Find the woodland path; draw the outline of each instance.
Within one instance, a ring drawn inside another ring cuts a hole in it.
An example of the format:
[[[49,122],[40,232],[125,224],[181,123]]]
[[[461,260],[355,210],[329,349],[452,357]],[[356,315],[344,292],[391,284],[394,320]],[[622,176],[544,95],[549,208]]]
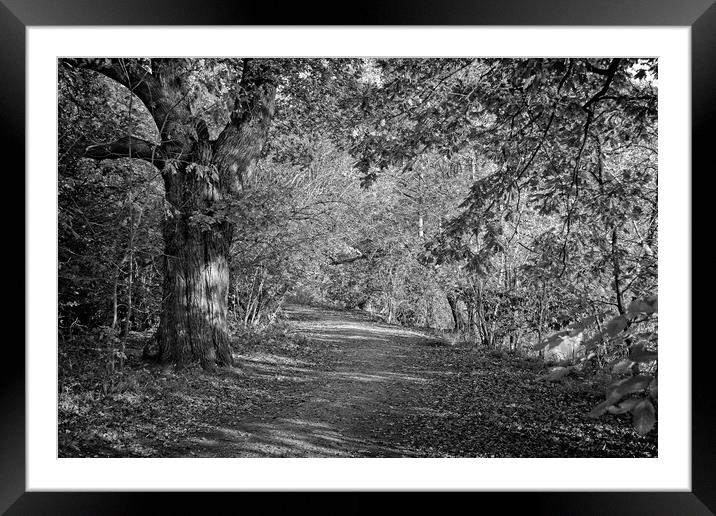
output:
[[[311,345],[321,348],[320,363],[277,356],[257,357],[247,356],[241,362],[246,375],[281,373],[274,378],[293,383],[296,387],[291,404],[278,404],[257,419],[236,423],[233,427],[221,429],[203,440],[203,453],[196,451],[199,456],[359,457],[363,456],[394,457],[414,455],[409,449],[386,440],[385,430],[414,408],[415,394],[426,387],[434,375],[445,374],[423,368],[414,349],[436,342],[425,335],[398,327],[375,322],[362,313],[337,311],[294,305],[284,309],[294,330],[306,337]]]
[[[191,457],[457,457],[653,456],[656,452],[656,440],[641,438],[631,433],[628,420],[593,421],[584,415],[599,400],[600,393],[579,386],[580,382],[563,385],[534,382],[541,364],[463,347],[438,345],[436,339],[412,330],[373,321],[364,313],[332,310],[296,305],[285,308],[293,330],[304,336],[306,354],[251,352],[237,356],[244,377],[264,382],[262,387],[273,393],[271,401],[253,409],[221,414],[207,433],[191,438]]]

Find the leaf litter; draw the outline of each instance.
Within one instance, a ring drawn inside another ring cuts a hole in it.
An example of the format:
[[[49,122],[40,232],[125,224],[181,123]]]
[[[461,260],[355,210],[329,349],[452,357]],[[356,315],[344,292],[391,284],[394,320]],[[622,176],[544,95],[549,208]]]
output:
[[[124,370],[107,373],[105,354],[90,341],[79,340],[66,347],[60,361],[72,360],[73,368],[61,368],[59,404],[59,457],[260,457],[265,456],[426,457],[657,457],[657,429],[642,437],[633,430],[631,416],[614,409],[597,420],[589,417],[590,410],[603,399],[604,385],[558,369],[549,372],[544,363],[513,354],[464,345],[435,345],[435,336],[376,322],[363,313],[299,307],[287,310],[289,321],[256,335],[237,339],[235,350],[236,368],[207,374],[196,367],[169,374],[141,361],[141,349],[149,335],[136,335],[129,343]],[[637,415],[644,425],[653,422],[653,407],[643,405]]]

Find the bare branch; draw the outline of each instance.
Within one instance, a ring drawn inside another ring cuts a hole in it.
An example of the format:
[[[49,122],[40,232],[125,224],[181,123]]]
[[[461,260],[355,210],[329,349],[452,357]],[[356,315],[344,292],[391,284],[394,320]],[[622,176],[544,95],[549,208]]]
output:
[[[583,109],[588,110],[592,104],[602,99],[607,92],[613,80],[617,70],[619,64],[621,60],[618,58],[616,58],[611,61],[609,66],[605,74],[607,78],[602,88],[582,106]]]
[[[363,259],[368,259],[368,255],[360,254],[353,257],[340,259],[336,259],[329,257],[331,265],[341,265],[351,263]]]
[[[66,59],[65,62],[75,67],[94,71],[103,75],[121,84],[126,87],[140,99],[151,113],[153,112],[154,104],[156,97],[156,78],[147,70],[136,67],[127,67],[123,59]]]
[[[131,136],[127,136],[112,142],[88,146],[85,150],[85,157],[98,160],[107,159],[115,159],[125,157],[141,159],[147,161],[160,168],[163,160],[157,146],[145,140]]]

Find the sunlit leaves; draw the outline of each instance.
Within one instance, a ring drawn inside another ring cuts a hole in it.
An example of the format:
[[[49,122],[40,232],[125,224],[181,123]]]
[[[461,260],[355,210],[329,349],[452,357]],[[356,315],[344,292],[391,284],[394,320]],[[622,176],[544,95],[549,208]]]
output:
[[[611,414],[616,414],[614,415],[623,414],[631,411],[642,401],[638,398],[630,398],[625,400],[617,405],[614,405],[607,407],[607,411]]]
[[[631,361],[638,362],[651,362],[657,360],[658,356],[657,352],[648,350],[644,343],[637,343],[630,348],[629,357]]]
[[[537,350],[542,349],[546,347],[554,347],[560,344],[563,337],[567,336],[569,332],[567,330],[562,332],[558,332],[551,336],[547,339],[534,345],[533,349]]]
[[[649,387],[649,392],[650,396],[654,399],[658,399],[658,379],[654,378],[650,384]]]
[[[653,295],[642,299],[637,299],[632,302],[627,310],[629,314],[641,314],[639,313],[647,314],[656,313],[658,310],[658,299],[657,295]]]
[[[607,322],[605,328],[605,332],[607,336],[613,336],[617,334],[626,328],[628,324],[626,318],[622,316],[619,316]]]
[[[655,409],[650,400],[645,398],[638,402],[631,410],[633,418],[633,425],[638,434],[643,435],[647,434],[653,427],[656,421]]]
[[[605,326],[604,330],[584,344],[587,349],[592,349],[599,341],[611,339],[623,342],[638,341],[628,346],[628,356],[614,362],[612,368],[612,373],[616,375],[627,375],[636,367],[647,367],[646,371],[656,371],[648,368],[658,360],[658,354],[655,348],[657,337],[656,333],[651,331],[635,331],[634,325],[638,326],[647,324],[657,311],[657,295],[650,295],[634,300],[630,305],[626,315],[613,318]],[[634,429],[641,435],[648,433],[654,426],[656,419],[654,406],[648,397],[657,400],[657,378],[650,374],[637,374],[616,381],[608,387],[604,401],[593,408],[589,415],[596,418],[607,412],[614,414],[632,413]],[[635,393],[642,395],[627,399],[616,405],[622,398]],[[636,320],[640,314],[644,319]]]
[[[649,375],[637,375],[624,379],[620,380],[611,385],[607,390],[607,398],[611,398],[617,396],[620,398],[628,394],[642,390],[649,386],[653,377]]]
[[[627,359],[622,359],[615,363],[612,367],[612,373],[617,375],[621,374],[625,374],[629,372],[634,363],[634,361]]]

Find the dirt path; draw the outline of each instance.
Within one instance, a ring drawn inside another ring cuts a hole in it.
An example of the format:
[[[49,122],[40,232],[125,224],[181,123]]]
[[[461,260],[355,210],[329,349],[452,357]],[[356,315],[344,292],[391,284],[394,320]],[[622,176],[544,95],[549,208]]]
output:
[[[297,360],[274,355],[244,358],[243,365],[247,375],[271,375],[279,381],[289,382],[294,385],[290,404],[278,404],[256,419],[241,421],[198,440],[197,456],[307,457],[393,457],[414,455],[410,450],[385,440],[385,429],[393,425],[396,418],[412,408],[415,392],[430,382],[430,372],[415,370],[415,349],[434,341],[419,333],[375,322],[360,313],[332,311],[302,306],[290,306],[285,310],[295,330],[305,336],[312,346],[319,348],[320,363]]]
[[[534,380],[543,370],[543,363],[507,356],[494,351],[436,344],[436,340],[415,331],[375,322],[362,313],[329,310],[291,305],[286,310],[293,331],[303,335],[301,348],[292,352],[263,342],[237,356],[242,370],[235,384],[249,385],[262,395],[240,407],[206,412],[211,430],[191,437],[184,445],[190,456],[209,457],[645,457],[656,456],[657,444],[656,434],[641,438],[634,433],[627,417],[610,416],[597,420],[586,417],[590,409],[603,398],[602,391],[581,379],[570,379],[562,384],[546,384]]]
[[[603,400],[606,383],[592,375],[566,377],[560,384],[535,381],[546,369],[539,359],[530,359],[480,347],[443,345],[419,332],[375,322],[362,313],[293,306],[287,308],[288,326],[280,323],[265,332],[237,336],[236,369],[205,373],[198,366],[178,372],[160,371],[141,360],[143,341],[139,339],[129,347],[126,369],[106,379],[106,357],[91,339],[77,341],[72,355],[61,356],[66,363],[58,409],[59,455],[66,457],[653,457],[657,456],[657,431],[641,437],[634,432],[629,415],[606,415],[594,420],[587,416],[591,408]]]

